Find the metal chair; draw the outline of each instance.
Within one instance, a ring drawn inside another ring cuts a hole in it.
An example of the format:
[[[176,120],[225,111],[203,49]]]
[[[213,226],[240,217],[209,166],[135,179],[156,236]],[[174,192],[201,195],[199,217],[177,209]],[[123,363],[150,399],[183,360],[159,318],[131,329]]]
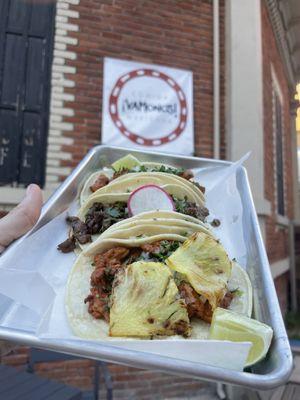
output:
[[[34,374],[31,374],[6,365],[0,365],[0,400],[13,400],[17,399],[28,400],[83,400],[82,392],[78,389],[62,383],[46,379]]]
[[[95,361],[94,369],[93,386],[93,391],[82,391],[82,400],[99,400],[99,386],[100,370],[103,375],[105,385],[106,389],[106,396],[107,400],[113,400],[113,386],[111,376],[105,362],[99,361]],[[76,356],[67,355],[62,353],[52,352],[54,351],[40,350],[35,348],[31,348],[29,352],[29,359],[27,369],[28,372],[33,373],[35,372],[35,364],[44,362],[61,361],[75,360],[79,360],[80,358]]]

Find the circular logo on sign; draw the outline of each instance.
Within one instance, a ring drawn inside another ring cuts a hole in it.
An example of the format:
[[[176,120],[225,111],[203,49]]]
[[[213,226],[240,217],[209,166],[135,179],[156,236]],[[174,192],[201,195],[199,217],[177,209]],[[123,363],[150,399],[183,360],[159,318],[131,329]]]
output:
[[[109,113],[114,123],[121,133],[133,142],[145,146],[157,146],[168,143],[178,138],[182,133],[185,128],[187,120],[187,105],[184,92],[174,79],[163,73],[156,70],[143,68],[132,71],[120,77],[112,90],[109,100]]]

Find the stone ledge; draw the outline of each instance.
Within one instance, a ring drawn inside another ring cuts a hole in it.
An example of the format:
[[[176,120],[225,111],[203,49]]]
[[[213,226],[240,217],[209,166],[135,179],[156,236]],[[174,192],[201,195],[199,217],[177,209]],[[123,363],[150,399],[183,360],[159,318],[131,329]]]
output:
[[[59,80],[57,79],[52,79],[51,83],[52,83],[53,86],[59,86],[72,88],[75,87],[75,82],[70,80],[60,78]]]
[[[16,205],[20,202],[21,202],[25,195],[26,189],[27,188],[18,188],[4,187],[0,187],[0,197],[1,201],[0,204],[12,205]],[[43,191],[43,196],[45,202],[48,198],[49,198],[52,193],[52,190],[46,190],[48,189],[44,190]]]
[[[273,279],[277,278],[278,277],[286,272],[290,269],[290,260],[289,258],[285,258],[285,259],[280,260],[273,263],[270,266],[271,271]]]
[[[67,34],[67,31],[71,31],[75,32],[79,31],[79,29],[78,25],[56,21],[56,25],[55,23],[57,29],[64,30]]]
[[[63,1],[58,0],[57,3],[57,9],[69,9],[69,4]]]
[[[55,144],[72,145],[74,143],[74,139],[69,137],[59,136],[55,136],[53,137],[49,137],[48,143],[51,144]]]
[[[74,111],[73,109],[60,107],[59,108],[53,107],[50,108],[52,114],[55,115],[72,116],[74,116]]]
[[[48,155],[48,159],[66,160],[72,160],[72,156],[71,153],[68,153],[60,151],[52,152],[54,151],[49,150]]]
[[[279,225],[287,227],[289,226],[290,221],[288,217],[277,214],[276,215],[276,221],[277,225]]]
[[[52,99],[57,100],[73,101],[75,101],[75,96],[72,94],[60,92],[53,92],[52,95]]]
[[[65,65],[65,59],[63,58],[58,57],[54,57],[53,60],[53,65]]]
[[[69,167],[57,167],[47,166],[46,169],[46,175],[49,176],[51,175],[56,176],[68,175],[71,173],[72,169]]]
[[[55,107],[62,108],[63,106],[63,101],[59,100],[57,100],[51,99],[50,103],[50,107]]]
[[[72,131],[74,129],[74,125],[70,123],[58,122],[51,122],[50,124],[50,128],[53,129],[55,129],[67,131]]]
[[[54,49],[62,50],[66,50],[67,48],[67,47],[66,43],[61,42],[57,42],[57,40],[54,45]]]
[[[71,51],[59,50],[54,50],[54,56],[56,57],[68,59],[75,60],[77,57],[76,53]]]
[[[271,202],[267,200],[264,198],[254,198],[255,207],[258,215],[261,216],[270,216],[271,214]]]
[[[60,115],[54,115],[52,114],[49,121],[50,127],[52,124],[53,123],[62,122],[62,116]]]
[[[58,15],[58,12],[55,18],[55,21],[59,23],[68,23],[68,18],[65,16]]]
[[[57,36],[55,39],[56,42],[64,43],[72,45],[76,45],[78,44],[78,40],[79,39],[66,36],[62,36],[58,35]]]
[[[71,74],[75,74],[76,72],[76,68],[71,66],[61,65],[57,65],[53,64],[53,66],[52,70],[56,72],[61,72]]]
[[[67,9],[63,9],[59,7],[57,9],[57,15],[60,16],[64,16],[68,18],[68,17],[73,18],[79,18],[79,13],[76,11],[71,10]]]
[[[63,29],[56,29],[56,31],[55,35],[60,36],[62,37],[67,35],[67,31]]]
[[[70,4],[77,5],[79,4],[80,0],[58,0],[59,3],[66,3]]]

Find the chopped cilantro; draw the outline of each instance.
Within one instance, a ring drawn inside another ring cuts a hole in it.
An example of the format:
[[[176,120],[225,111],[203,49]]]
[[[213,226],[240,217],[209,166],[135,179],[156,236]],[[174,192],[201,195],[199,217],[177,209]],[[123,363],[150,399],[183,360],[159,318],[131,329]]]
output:
[[[158,250],[151,252],[142,252],[136,261],[147,261],[162,262],[162,263],[180,246],[180,242],[164,240],[160,242],[160,246]]]
[[[173,277],[177,287],[178,286],[179,286],[182,281],[184,281],[184,279],[183,274],[180,273],[176,271],[173,273]]]
[[[110,217],[115,218],[119,218],[121,213],[120,214],[120,210],[118,210],[118,208],[111,207],[107,207],[106,210],[106,212]]]
[[[166,167],[163,165],[159,167],[152,168],[152,172],[160,172],[172,174],[177,175],[181,175],[184,171],[184,169],[182,168],[176,168]]]
[[[171,196],[174,202],[176,212],[187,215],[189,215],[202,221],[205,222],[206,217],[209,215],[209,211],[206,207],[202,207],[193,202],[189,201],[187,197],[186,196],[182,199],[180,199],[175,196]]]
[[[230,291],[233,296],[236,297],[241,297],[243,295],[243,291],[242,291],[238,288],[235,289]]]
[[[147,167],[143,165],[140,165],[136,166],[128,170],[128,173],[146,172],[147,172]]]
[[[88,228],[88,232],[91,234],[95,234],[104,232],[108,228],[115,223],[125,219],[129,217],[128,210],[126,202],[120,202],[110,203],[111,204],[96,203],[89,209],[86,215],[85,223]]]
[[[184,171],[184,169],[182,168],[175,168],[167,167],[163,165],[155,167],[148,167],[144,165],[139,165],[141,166],[136,166],[127,171],[129,172],[128,173],[147,172],[160,172],[172,174],[177,175],[181,175]]]
[[[177,212],[184,214],[185,214],[186,208],[187,208],[187,204],[188,202],[186,197],[183,199],[178,199],[177,197],[173,196],[172,197],[175,204],[175,208]]]

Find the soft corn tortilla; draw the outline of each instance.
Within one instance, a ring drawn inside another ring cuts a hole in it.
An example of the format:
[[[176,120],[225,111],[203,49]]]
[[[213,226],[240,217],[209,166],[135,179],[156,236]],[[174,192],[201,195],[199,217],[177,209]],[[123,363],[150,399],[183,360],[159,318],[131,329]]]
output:
[[[91,174],[86,180],[81,191],[80,198],[80,200],[81,206],[93,192],[90,190],[90,186],[92,186],[95,181],[100,174],[104,174],[106,176],[110,179],[113,177],[114,173],[113,169],[104,167],[104,168],[97,171]],[[176,167],[166,164],[159,163],[153,162],[142,162],[141,165],[146,167],[150,169],[153,168],[159,168],[163,166],[166,168],[172,168],[176,169]],[[128,176],[128,174],[126,174],[122,176]]]
[[[161,218],[160,216],[151,218],[145,216],[145,218],[134,219],[130,218],[113,225],[101,234],[101,239],[110,237],[111,238],[119,238],[123,237],[126,238],[126,232],[128,237],[133,235],[138,236],[145,233],[145,230],[149,234],[150,231],[157,230],[161,226],[169,226],[171,230],[178,226],[179,232],[182,232],[183,236],[189,236],[192,232],[196,232],[200,231],[212,236],[213,235],[209,227],[205,224],[200,221],[196,223],[184,220],[173,218]],[[139,227],[140,232],[133,232]]]
[[[137,236],[148,232],[149,237],[149,225],[151,231],[156,230],[159,234],[160,230],[160,225],[169,226],[169,229],[176,226],[178,227],[177,232],[180,232],[185,237],[193,232],[201,231],[209,235],[213,236],[209,226],[196,218],[183,214],[171,211],[167,211],[153,210],[154,211],[145,212],[123,220],[110,226],[106,231],[101,234],[96,234],[92,235],[92,243],[97,242],[105,238],[112,237],[112,238]],[[124,194],[120,196],[117,194],[103,194],[101,202],[109,204],[113,198],[113,201],[123,201],[129,194]],[[84,250],[93,244],[90,243],[79,245],[81,250]],[[138,233],[131,233],[130,230],[135,228],[139,226],[140,232]],[[84,217],[79,211],[78,217],[84,221]],[[119,235],[119,233],[125,231],[127,233]]]
[[[137,247],[143,244],[163,240],[175,240],[184,242],[187,238],[176,234],[162,233],[145,238],[127,239],[104,239],[95,244],[95,243],[79,256],[72,269],[67,284],[65,302],[66,300],[66,311],[70,326],[75,335],[83,338],[97,340],[118,340],[119,338],[109,336],[109,325],[103,320],[97,320],[88,313],[88,305],[84,304],[84,300],[89,293],[90,289],[90,277],[93,270],[92,263],[94,255],[119,245],[127,247]],[[240,291],[240,296],[234,298],[229,308],[234,311],[250,316],[252,311],[252,287],[248,275],[237,263],[233,263],[232,274],[227,285],[231,291],[237,289]],[[194,319],[191,324],[192,328],[192,333],[189,339],[208,339],[210,325],[203,321]],[[174,336],[162,337],[158,339],[171,340],[188,340],[178,335]],[[122,340],[134,340],[134,338],[122,338]]]
[[[131,173],[123,175],[115,179],[107,185],[102,188],[98,189],[95,193],[124,191],[123,190],[124,187],[129,188],[130,191],[134,190],[137,187],[148,184],[167,185],[178,185],[187,189],[187,196],[190,196],[191,201],[200,202],[204,203],[204,195],[197,185],[188,180],[177,175],[163,172],[140,172],[138,173]],[[176,191],[173,195],[177,195]]]
[[[116,179],[104,187],[99,189],[84,200],[77,215],[81,218],[84,218],[89,208],[96,202],[109,202],[105,199],[110,199],[111,195],[111,202],[116,201],[128,201],[130,194],[137,188],[149,184],[155,184],[159,186],[168,193],[180,199],[188,198],[186,199],[198,205],[204,207],[205,203],[203,194],[200,189],[185,179],[172,175],[164,173],[131,173]]]
[[[113,240],[121,244],[124,243],[130,247],[133,242],[133,248],[136,243],[145,243],[139,240],[147,239],[161,234],[166,235],[173,234],[182,241],[186,241],[187,237],[196,232],[202,232],[208,235],[213,236],[213,235],[208,226],[202,222],[194,218],[175,212],[166,212],[157,210],[157,211],[146,212],[119,222],[113,225],[100,235],[101,234],[92,235],[92,243],[81,245],[81,249],[85,251],[89,251],[93,252],[93,249],[98,249],[99,252],[106,248],[106,240]]]
[[[105,231],[105,233],[113,230],[123,228],[126,224],[126,226],[130,224],[134,225],[137,220],[149,220],[153,221],[153,224],[157,224],[162,220],[164,220],[164,224],[173,224],[176,222],[177,225],[181,221],[187,222],[193,224],[200,225],[206,230],[208,234],[212,235],[211,229],[209,224],[204,223],[198,219],[194,217],[184,214],[179,213],[174,211],[153,210],[151,211],[147,211],[119,222],[114,224]]]

